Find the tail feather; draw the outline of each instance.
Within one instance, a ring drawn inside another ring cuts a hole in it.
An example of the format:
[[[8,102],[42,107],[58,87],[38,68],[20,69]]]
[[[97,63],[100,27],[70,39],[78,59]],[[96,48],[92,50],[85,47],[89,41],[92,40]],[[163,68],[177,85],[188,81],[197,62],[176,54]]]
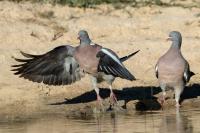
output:
[[[121,62],[123,62],[127,60],[140,51],[141,50],[137,50],[137,51],[128,55],[121,58],[120,59]]]

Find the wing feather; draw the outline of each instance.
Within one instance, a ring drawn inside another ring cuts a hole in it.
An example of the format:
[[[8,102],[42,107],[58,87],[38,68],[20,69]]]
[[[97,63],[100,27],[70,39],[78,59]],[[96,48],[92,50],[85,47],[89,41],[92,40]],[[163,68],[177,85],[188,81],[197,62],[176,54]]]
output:
[[[185,83],[189,82],[190,78],[194,75],[195,75],[195,73],[191,71],[190,72],[190,67],[188,62],[186,60],[186,65],[183,76],[183,79]]]
[[[99,59],[98,70],[99,72],[103,72],[107,74],[112,75],[116,77],[119,77],[130,80],[135,80],[135,77],[127,70],[118,57],[114,52],[109,49],[102,48],[97,54],[97,56]]]
[[[44,84],[53,85],[64,85],[73,83],[79,80],[83,77],[83,75],[80,70],[79,65],[73,56],[73,52],[76,49],[70,46],[66,45],[64,46],[60,46],[44,54],[40,55],[34,55],[25,53],[21,51],[21,54],[27,59],[19,59],[15,58],[16,61],[22,63],[22,64],[15,65],[11,66],[14,68],[11,70],[16,72],[14,74],[29,80],[40,83],[43,82]]]
[[[155,69],[155,74],[158,79],[158,64],[156,64]]]

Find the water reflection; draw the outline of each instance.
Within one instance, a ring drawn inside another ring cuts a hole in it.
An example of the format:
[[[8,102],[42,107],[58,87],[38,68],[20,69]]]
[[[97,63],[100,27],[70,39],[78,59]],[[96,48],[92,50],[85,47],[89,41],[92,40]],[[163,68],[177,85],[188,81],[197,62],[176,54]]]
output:
[[[110,129],[106,129],[109,130],[113,133],[117,133],[117,118],[115,117],[117,117],[115,113],[111,113],[110,116],[110,126],[111,124]],[[97,117],[97,132],[100,133],[104,132],[105,124],[104,126],[105,122],[105,121],[103,117]]]
[[[199,128],[200,120],[200,111],[189,111],[169,110],[171,111],[165,110],[167,111],[153,112],[144,112],[120,113],[110,112],[103,114],[95,114],[97,115],[92,114],[86,118],[84,117],[80,117],[74,116],[66,117],[62,115],[58,115],[42,116],[38,118],[28,119],[21,121],[0,122],[0,133],[35,133],[39,132],[44,133],[80,133],[78,132],[85,133],[89,132],[93,133],[106,133],[104,132],[113,133],[160,133],[183,133],[200,132],[200,126]]]
[[[160,118],[157,116],[160,116],[160,113],[153,112],[153,113],[142,112],[138,112],[133,114],[126,113],[122,114],[114,113],[115,112],[104,115],[96,117],[97,125],[97,132],[100,133],[108,132],[111,133],[122,133],[120,132],[127,133],[132,133],[136,132],[138,133],[149,132],[153,132],[157,131],[158,133],[158,129],[156,123]]]
[[[191,133],[193,132],[193,128],[191,120],[189,120],[187,115],[184,115],[184,112],[180,112],[179,109],[177,109],[175,114],[164,114],[162,119],[163,119],[161,123],[159,132],[162,133]]]

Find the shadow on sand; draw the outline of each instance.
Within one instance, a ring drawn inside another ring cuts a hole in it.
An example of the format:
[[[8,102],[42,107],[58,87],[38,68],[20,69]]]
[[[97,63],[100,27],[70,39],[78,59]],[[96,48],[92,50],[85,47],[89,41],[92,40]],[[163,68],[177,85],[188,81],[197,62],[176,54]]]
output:
[[[123,100],[125,101],[125,104],[121,107],[126,108],[127,103],[132,100],[139,100],[139,101],[136,105],[136,110],[157,110],[161,109],[161,106],[159,102],[157,102],[157,97],[153,96],[155,95],[161,92],[161,91],[160,87],[148,86],[141,86],[137,87],[124,88],[121,90],[113,90],[117,97],[118,101]],[[74,104],[91,102],[96,100],[96,94],[94,90],[93,90],[91,91],[90,91],[78,96],[71,99],[65,99],[64,101],[50,104],[51,105],[73,104]],[[198,98],[196,97],[200,96],[200,84],[194,84],[186,87],[185,88],[181,96],[181,102],[187,99]],[[106,88],[102,88],[101,87],[100,92],[101,97],[105,99],[105,98],[109,97],[110,93],[110,90]]]

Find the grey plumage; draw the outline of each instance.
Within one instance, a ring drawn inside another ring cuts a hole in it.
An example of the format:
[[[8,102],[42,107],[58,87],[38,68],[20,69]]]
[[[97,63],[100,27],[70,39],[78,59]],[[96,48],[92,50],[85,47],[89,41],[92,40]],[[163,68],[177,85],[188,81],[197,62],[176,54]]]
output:
[[[11,70],[16,72],[14,74],[29,80],[40,83],[42,82],[49,85],[68,85],[80,80],[84,75],[86,73],[91,75],[92,79],[92,84],[97,94],[97,99],[102,99],[99,95],[99,90],[96,85],[98,83],[102,81],[106,81],[110,86],[111,92],[111,96],[113,96],[112,87],[112,83],[116,77],[123,78],[129,80],[135,80],[135,78],[125,67],[122,62],[128,59],[137,53],[137,51],[127,56],[120,58],[115,54],[112,50],[104,48],[102,46],[95,44],[91,41],[87,32],[82,29],[78,34],[78,38],[80,41],[80,46],[74,47],[67,45],[59,46],[48,52],[44,54],[39,55],[35,55],[29,54],[22,52],[20,53],[27,59],[18,59],[16,58],[14,59],[22,64],[11,66],[14,68]]]
[[[163,92],[163,101],[164,103],[165,90],[168,88],[173,88],[175,92],[175,96],[176,104],[178,107],[179,105],[180,96],[183,90],[186,83],[189,82],[190,78],[190,77],[194,75],[194,73],[190,71],[190,68],[188,63],[182,55],[181,51],[182,37],[179,31],[173,31],[171,32],[170,32],[168,40],[172,40],[172,44],[168,51],[162,56],[159,59],[156,66],[156,77],[157,77],[161,88]]]
[[[15,58],[15,60],[22,63],[22,64],[17,65],[13,65],[14,69],[11,71],[15,71],[14,75],[20,75],[20,77],[23,77],[32,81],[40,83],[43,82],[44,84],[53,85],[67,85],[75,82],[76,81],[80,80],[83,75],[80,70],[79,66],[77,62],[73,57],[74,48],[70,46],[60,46],[42,55],[33,55],[22,52],[21,53],[21,54],[28,59],[19,59]]]
[[[88,34],[87,31],[83,30],[81,30],[81,32],[80,30],[78,34],[78,38],[80,41],[80,45],[85,46],[83,45],[88,45],[89,44],[90,46],[91,41],[92,43],[91,39],[90,39]]]

